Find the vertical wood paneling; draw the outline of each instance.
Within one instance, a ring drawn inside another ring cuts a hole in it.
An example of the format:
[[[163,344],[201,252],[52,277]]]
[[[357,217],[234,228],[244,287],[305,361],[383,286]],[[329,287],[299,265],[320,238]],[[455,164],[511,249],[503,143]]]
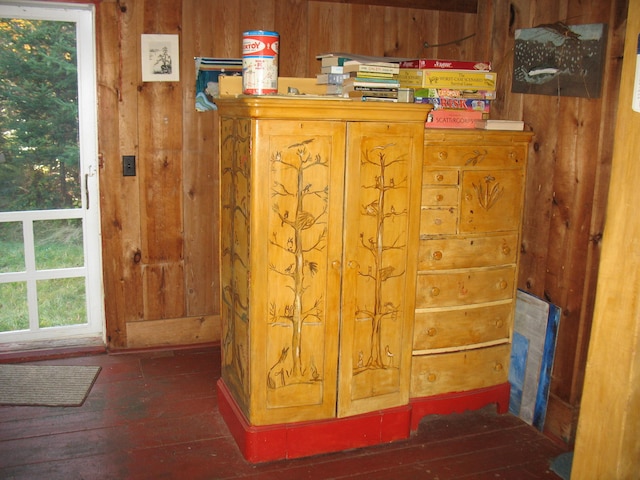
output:
[[[275,7],[275,31],[284,33],[280,38],[279,67],[279,75],[289,77],[303,77],[307,76],[307,62],[309,43],[307,40],[308,22],[308,9],[306,0],[281,0],[276,2]]]
[[[183,100],[181,82],[141,82],[139,86],[138,106],[139,145],[138,168],[141,185],[141,248],[144,267],[142,276],[145,320],[179,317],[185,315],[183,264],[183,249],[182,154]],[[181,2],[163,0],[144,3],[142,33],[180,34],[181,28]]]
[[[241,10],[238,6],[238,2],[230,2],[227,0],[212,0],[205,3],[209,8],[203,8],[203,2],[193,1],[186,4],[184,9],[196,9],[197,12],[190,14],[197,17],[202,17],[203,23],[203,28],[208,29],[202,32],[196,31],[192,34],[198,36],[202,34],[212,39],[210,45],[203,45],[209,48],[201,53],[206,56],[215,56],[223,58],[240,58],[242,54],[241,49],[241,29],[240,24]],[[209,27],[204,26],[208,20]]]
[[[236,7],[240,9],[240,24],[241,32],[252,30],[274,30],[275,20],[275,4],[276,0],[244,0],[240,2],[236,2]]]
[[[217,254],[218,246],[217,226],[218,222],[217,157],[216,125],[217,115],[213,112],[196,112],[195,107],[195,90],[191,88],[183,88],[183,189],[182,193],[184,204],[184,274],[186,305],[186,315],[193,316],[219,313],[219,301],[218,290],[212,287],[218,283]],[[211,19],[216,16],[209,3],[204,4],[195,0],[183,0],[183,24],[193,26],[182,31],[182,80],[185,86],[195,85],[195,71],[193,58],[197,56],[215,56],[214,29],[211,28]]]

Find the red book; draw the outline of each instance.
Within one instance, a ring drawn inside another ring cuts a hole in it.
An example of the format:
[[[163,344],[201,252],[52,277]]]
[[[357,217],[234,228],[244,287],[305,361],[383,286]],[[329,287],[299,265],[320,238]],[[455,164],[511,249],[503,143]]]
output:
[[[427,69],[463,70],[483,71],[486,72],[491,71],[492,66],[491,62],[464,61],[458,60],[419,59],[400,62],[400,68]]]

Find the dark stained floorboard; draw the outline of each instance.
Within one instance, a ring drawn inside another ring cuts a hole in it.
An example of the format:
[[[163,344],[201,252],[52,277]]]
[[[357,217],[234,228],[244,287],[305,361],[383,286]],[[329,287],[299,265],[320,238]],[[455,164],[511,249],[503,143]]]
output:
[[[178,479],[317,480],[324,479],[375,480],[410,479],[454,480],[514,479],[559,479],[549,468],[550,461],[565,450],[512,415],[497,415],[492,407],[461,414],[426,417],[415,434],[408,440],[383,445],[292,460],[253,465],[243,459],[217,410],[215,382],[220,375],[218,347],[79,356],[43,360],[37,363],[61,365],[100,365],[102,369],[85,403],[80,407],[28,407],[0,406],[0,479],[89,479]]]

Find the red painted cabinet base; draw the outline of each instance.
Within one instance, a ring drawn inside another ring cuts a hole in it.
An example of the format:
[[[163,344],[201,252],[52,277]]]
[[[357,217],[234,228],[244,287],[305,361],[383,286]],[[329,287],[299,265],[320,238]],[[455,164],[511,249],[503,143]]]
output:
[[[296,458],[392,442],[409,438],[411,432],[417,430],[421,418],[430,414],[445,414],[477,409],[493,403],[497,404],[498,413],[507,413],[509,401],[509,383],[489,388],[465,392],[413,399],[407,405],[344,418],[263,426],[253,426],[248,423],[223,381],[219,379],[217,383],[219,409],[222,416],[245,459],[252,464],[285,459]]]

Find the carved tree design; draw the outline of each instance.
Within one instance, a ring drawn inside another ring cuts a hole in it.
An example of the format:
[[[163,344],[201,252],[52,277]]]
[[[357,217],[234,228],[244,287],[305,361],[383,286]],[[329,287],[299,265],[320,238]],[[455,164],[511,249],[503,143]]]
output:
[[[368,369],[388,368],[383,359],[393,356],[387,344],[383,349],[381,325],[384,319],[390,317],[395,317],[399,311],[400,305],[392,300],[383,298],[383,286],[389,279],[403,276],[405,271],[397,271],[393,265],[387,265],[384,261],[385,253],[391,250],[399,250],[405,248],[404,239],[398,237],[389,243],[385,243],[385,222],[401,216],[407,216],[407,209],[397,210],[393,204],[387,205],[387,192],[401,188],[406,188],[407,178],[397,179],[390,174],[394,165],[407,162],[402,158],[388,158],[387,150],[395,144],[375,147],[369,151],[365,151],[361,163],[374,166],[378,173],[374,179],[374,183],[369,185],[362,185],[366,189],[373,189],[377,191],[376,199],[367,205],[363,205],[361,214],[375,218],[376,229],[374,233],[365,240],[365,233],[360,233],[360,243],[370,254],[372,261],[366,272],[359,271],[359,275],[371,279],[374,283],[374,301],[373,310],[366,308],[358,308],[356,314],[360,319],[371,319],[371,332],[369,357],[367,361],[359,361],[355,369],[356,373]]]
[[[243,385],[249,383],[243,381],[246,371],[243,358],[243,347],[236,335],[236,321],[247,323],[249,308],[247,295],[248,285],[239,285],[240,270],[243,278],[247,278],[249,252],[241,249],[238,234],[248,235],[249,225],[248,191],[241,187],[240,178],[244,179],[244,184],[248,186],[250,176],[248,159],[249,135],[246,123],[235,120],[223,122],[225,134],[222,139],[223,165],[220,174],[227,178],[229,194],[225,196],[222,205],[224,218],[228,226],[228,236],[222,239],[221,247],[223,260],[229,269],[229,278],[223,286],[221,293],[221,299],[227,314],[223,315],[223,358],[225,365],[232,366]]]
[[[288,384],[320,380],[320,375],[315,365],[303,366],[302,345],[303,328],[306,322],[322,320],[322,298],[307,299],[305,295],[312,278],[318,270],[318,265],[307,258],[310,251],[323,251],[327,234],[326,220],[328,205],[328,185],[317,187],[306,177],[313,177],[311,170],[319,167],[328,168],[327,162],[318,155],[311,155],[307,146],[314,141],[310,139],[287,147],[289,152],[275,152],[271,159],[272,169],[294,170],[297,184],[288,186],[276,180],[272,188],[272,197],[277,200],[272,204],[272,210],[280,221],[280,228],[273,232],[269,241],[271,245],[285,253],[285,258],[290,258],[290,263],[283,268],[270,263],[269,269],[283,277],[291,294],[291,302],[285,305],[271,303],[269,314],[271,322],[275,325],[284,324],[291,327],[291,346],[284,347],[277,362],[270,368],[267,381],[268,388],[276,388]],[[294,200],[286,204],[294,206],[293,211],[281,205],[280,199]],[[312,203],[323,207],[313,209]],[[286,361],[290,352],[292,360]]]

